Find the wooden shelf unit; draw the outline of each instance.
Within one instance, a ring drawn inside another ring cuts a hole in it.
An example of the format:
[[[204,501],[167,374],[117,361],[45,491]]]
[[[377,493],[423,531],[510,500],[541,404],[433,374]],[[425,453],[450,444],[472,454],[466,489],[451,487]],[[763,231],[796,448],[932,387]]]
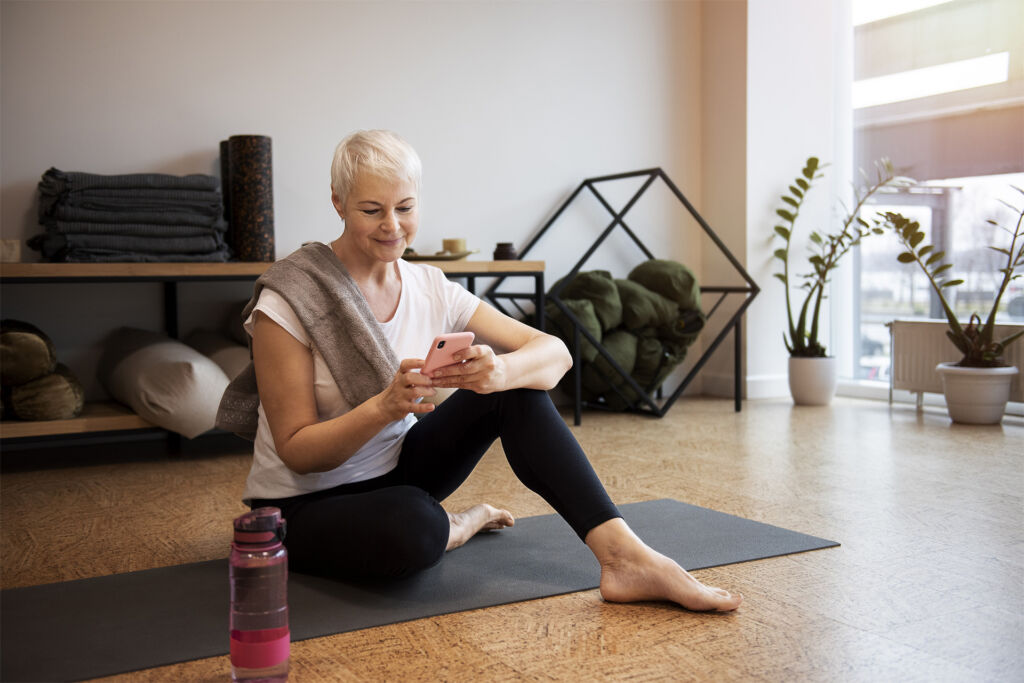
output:
[[[170,336],[178,337],[177,310],[177,283],[184,281],[210,281],[255,280],[272,264],[265,262],[230,262],[226,263],[0,263],[0,284],[134,282],[164,282],[165,329]],[[156,427],[116,402],[87,403],[80,417],[64,420],[42,421],[0,421],[0,440],[61,436],[112,431],[151,429]],[[492,276],[527,276],[535,279],[535,291],[525,295],[542,304],[544,294],[543,283],[544,261],[455,261],[416,261],[440,268],[449,278],[466,278],[468,291],[475,292],[475,278]]]
[[[257,279],[271,264],[267,262],[228,262],[224,263],[0,263],[0,283],[33,282],[51,281],[56,282],[112,281],[135,280],[141,281]],[[544,270],[544,261],[474,261],[476,260],[440,261],[416,261],[415,263],[438,267],[447,274],[456,277],[466,274],[486,275],[495,274],[507,275],[528,274]]]
[[[117,431],[155,428],[156,426],[148,422],[118,403],[110,402],[93,402],[87,403],[78,417],[69,419],[44,421],[24,421],[16,420],[0,421],[0,439],[54,436],[109,431]]]
[[[0,283],[57,282],[165,281],[255,279],[269,267],[270,263],[234,262],[228,263],[0,263]]]

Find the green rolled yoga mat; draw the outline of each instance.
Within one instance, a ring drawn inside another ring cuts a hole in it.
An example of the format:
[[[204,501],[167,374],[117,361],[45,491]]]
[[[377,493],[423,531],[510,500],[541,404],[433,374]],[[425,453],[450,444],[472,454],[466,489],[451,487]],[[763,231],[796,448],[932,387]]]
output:
[[[0,595],[0,677],[3,681],[78,680],[226,654],[228,650],[228,571],[226,559],[3,591]],[[290,625],[293,641],[426,617],[597,588],[600,570],[594,557],[559,516],[547,515],[520,519],[513,528],[478,535],[463,546],[447,554],[439,564],[415,576],[397,581],[351,583],[292,573],[289,580]],[[626,521],[650,545],[692,570],[835,546],[835,542],[668,499],[619,506]]]

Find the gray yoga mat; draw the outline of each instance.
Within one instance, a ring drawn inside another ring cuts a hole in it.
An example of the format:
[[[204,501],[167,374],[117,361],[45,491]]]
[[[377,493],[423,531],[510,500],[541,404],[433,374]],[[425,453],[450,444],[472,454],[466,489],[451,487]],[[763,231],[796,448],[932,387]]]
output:
[[[226,654],[228,650],[228,571],[225,559],[94,578],[6,590],[0,594],[0,677],[3,681],[78,680]],[[600,577],[597,562],[564,521],[554,514],[520,519],[513,528],[478,535],[462,547],[448,553],[438,565],[409,579],[356,584],[292,573],[289,580],[290,625],[293,641],[432,616],[596,588]],[[836,546],[835,542],[668,499],[620,505],[624,518],[647,543],[692,570]]]

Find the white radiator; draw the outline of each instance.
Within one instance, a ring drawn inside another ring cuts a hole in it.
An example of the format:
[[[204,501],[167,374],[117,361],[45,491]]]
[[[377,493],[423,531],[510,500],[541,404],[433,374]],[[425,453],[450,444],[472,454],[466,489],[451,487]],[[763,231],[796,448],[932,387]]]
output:
[[[920,394],[924,392],[943,393],[941,377],[935,370],[937,364],[943,362],[956,362],[963,357],[946,335],[947,322],[943,320],[896,320],[889,324],[891,335],[891,389],[912,391]],[[1011,387],[1010,400],[1016,402],[1024,402],[1024,337],[1010,344],[1004,357],[1007,363],[1021,370],[1015,378]],[[1023,324],[996,324],[995,339],[1001,339],[1024,328]]]

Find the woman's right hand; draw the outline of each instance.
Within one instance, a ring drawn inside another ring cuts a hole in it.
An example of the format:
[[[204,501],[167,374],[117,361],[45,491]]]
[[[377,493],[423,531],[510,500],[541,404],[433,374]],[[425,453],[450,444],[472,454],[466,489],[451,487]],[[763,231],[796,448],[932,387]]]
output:
[[[418,371],[425,364],[423,359],[404,359],[389,386],[377,396],[378,408],[389,423],[403,418],[410,413],[427,413],[434,409],[434,404],[422,401],[423,398],[435,395],[431,380]]]
[[[434,409],[431,403],[418,404],[416,399],[434,394],[430,379],[414,371],[424,365],[422,360],[404,360],[393,380],[384,390],[339,416],[326,420],[320,420],[314,391],[315,375],[314,360],[309,348],[278,324],[261,312],[254,317],[253,354],[261,403],[272,434],[277,455],[289,469],[300,475],[332,470],[345,462],[390,423],[403,418],[411,412],[424,413]]]

